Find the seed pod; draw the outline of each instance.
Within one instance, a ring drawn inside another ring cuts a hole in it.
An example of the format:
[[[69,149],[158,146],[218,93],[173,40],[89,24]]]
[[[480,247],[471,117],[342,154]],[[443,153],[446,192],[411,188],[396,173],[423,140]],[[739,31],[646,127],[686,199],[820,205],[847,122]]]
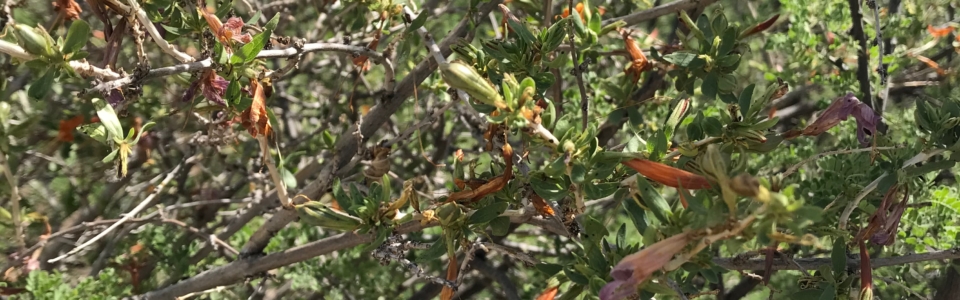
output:
[[[50,57],[54,55],[53,46],[51,40],[47,39],[45,33],[42,29],[25,26],[20,24],[16,24],[13,31],[17,37],[19,41],[26,51],[32,54]]]
[[[439,67],[443,80],[452,87],[462,90],[480,102],[505,110],[507,106],[500,95],[495,88],[472,67],[460,62],[453,62],[448,64],[444,64]]]
[[[301,221],[311,225],[337,230],[347,231],[351,231],[357,228],[363,223],[360,219],[342,212],[333,209],[315,201],[311,201],[301,205],[297,205],[296,209]]]

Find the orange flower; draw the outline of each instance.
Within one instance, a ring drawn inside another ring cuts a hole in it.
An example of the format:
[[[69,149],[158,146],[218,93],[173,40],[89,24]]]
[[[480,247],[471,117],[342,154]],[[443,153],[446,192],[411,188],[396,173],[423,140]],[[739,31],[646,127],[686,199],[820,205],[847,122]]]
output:
[[[643,72],[650,69],[651,66],[639,46],[627,30],[621,28],[620,31],[625,43],[625,47],[630,56],[632,61],[626,70],[627,74],[632,76],[634,85],[638,82]]]
[[[74,136],[73,131],[79,126],[83,124],[84,118],[81,114],[72,118],[60,121],[59,126],[58,140],[65,142],[70,142],[74,141]]]
[[[583,3],[578,3],[575,8],[576,12],[577,11],[581,18],[581,20],[585,20],[584,6]],[[569,8],[565,8],[561,14],[561,18],[565,18],[569,16],[570,14]]]
[[[610,274],[614,280],[603,287],[599,294],[601,300],[616,300],[626,298],[637,293],[637,287],[651,276],[656,271],[660,269],[670,261],[674,256],[685,248],[688,242],[688,237],[687,233],[681,233],[656,243],[638,252],[625,257],[611,270]]]
[[[709,182],[705,177],[689,172],[660,163],[642,159],[632,159],[632,160],[621,162],[625,165],[635,170],[645,177],[664,185],[676,188],[693,189],[708,189],[711,187]]]
[[[936,28],[931,25],[928,25],[927,30],[933,37],[938,38],[944,37],[948,35],[954,30],[954,26],[947,26],[940,28]]]

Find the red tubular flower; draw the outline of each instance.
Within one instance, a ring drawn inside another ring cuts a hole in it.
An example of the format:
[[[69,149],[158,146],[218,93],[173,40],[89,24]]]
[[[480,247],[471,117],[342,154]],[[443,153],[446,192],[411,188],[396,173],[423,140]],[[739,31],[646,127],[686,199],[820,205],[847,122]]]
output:
[[[623,258],[613,269],[610,274],[615,279],[602,288],[599,294],[601,300],[614,300],[623,299],[637,293],[637,289],[641,283],[645,281],[656,271],[660,269],[670,261],[674,255],[678,253],[686,247],[688,241],[688,237],[686,233],[682,233],[656,243],[638,252]]]
[[[707,189],[711,188],[709,181],[705,177],[660,163],[642,159],[632,159],[632,160],[621,162],[625,165],[635,170],[645,177],[664,185],[676,188],[681,188],[694,190],[701,189]]]
[[[850,93],[838,98],[820,114],[814,122],[806,127],[803,131],[803,135],[811,136],[815,136],[827,131],[841,122],[848,119],[851,115],[857,120],[858,126],[857,136],[861,146],[866,146],[870,144],[867,135],[873,136],[877,131],[877,125],[882,117],[876,114],[874,110],[855,97],[853,93]]]

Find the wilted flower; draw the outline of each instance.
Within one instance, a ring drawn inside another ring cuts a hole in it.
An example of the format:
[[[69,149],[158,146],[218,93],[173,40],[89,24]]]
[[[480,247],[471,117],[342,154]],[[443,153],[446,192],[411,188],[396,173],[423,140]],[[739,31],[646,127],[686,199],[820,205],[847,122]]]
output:
[[[851,115],[858,121],[857,137],[862,147],[870,144],[867,135],[874,135],[877,131],[877,125],[882,117],[876,114],[874,110],[858,99],[851,92],[843,96],[838,98],[826,109],[821,113],[815,121],[803,130],[803,135],[814,136],[823,133],[845,120]]]
[[[80,18],[80,14],[82,10],[78,3],[75,2],[75,0],[55,0],[52,4],[55,10],[61,15],[64,20],[76,20]]]
[[[204,10],[201,10],[203,15],[211,30],[220,42],[227,45],[232,45],[232,41],[237,41],[243,43],[249,43],[253,38],[247,33],[243,33],[242,30],[244,23],[242,19],[235,17],[229,18],[226,23],[222,23],[216,16]],[[230,51],[230,47],[225,47],[225,50]]]
[[[204,71],[198,79],[192,83],[188,90],[184,92],[182,99],[183,102],[191,101],[194,97],[198,89],[200,89],[204,97],[208,100],[224,107],[226,104],[223,98],[225,91],[229,84],[229,82],[217,74],[212,69]]]
[[[601,300],[613,300],[622,299],[636,293],[639,285],[645,281],[656,271],[660,269],[672,259],[674,255],[678,253],[686,247],[688,241],[688,237],[686,233],[681,233],[656,243],[636,253],[630,255],[622,259],[609,274],[615,279],[602,288],[599,295]]]

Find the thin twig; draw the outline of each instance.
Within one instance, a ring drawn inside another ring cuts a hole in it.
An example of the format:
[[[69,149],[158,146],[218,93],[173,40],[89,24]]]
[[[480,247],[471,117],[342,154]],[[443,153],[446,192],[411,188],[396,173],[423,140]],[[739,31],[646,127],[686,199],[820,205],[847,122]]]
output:
[[[259,135],[257,138],[263,159],[268,168],[270,176],[275,186],[281,205],[286,208],[292,208],[293,204],[288,197],[285,185],[281,179],[268,145],[266,135]]]
[[[580,105],[582,121],[581,119],[582,130],[587,130],[589,102],[587,97],[585,85],[583,81],[581,66],[586,66],[579,63],[579,55],[575,43],[575,34],[569,34],[569,43],[574,66],[572,70],[576,80],[581,98]],[[575,12],[574,7],[573,0],[568,0],[568,8],[570,12]],[[576,14],[571,14],[575,17],[580,17]]]
[[[860,92],[863,97],[868,97],[866,103],[876,110],[876,100],[872,92],[870,80],[869,57],[869,50],[862,23],[862,14],[860,4],[860,0],[848,0],[848,5],[850,9],[852,22],[851,35],[857,40],[859,45],[858,58],[857,77],[860,84]]]
[[[381,54],[365,47],[354,46],[335,43],[312,43],[306,44],[299,48],[293,47],[284,49],[270,50],[263,50],[256,56],[261,59],[272,58],[286,58],[298,56],[308,53],[315,52],[334,52],[363,55],[368,57],[375,62],[384,66],[386,80],[384,87],[387,91],[392,90],[395,81],[394,76],[393,64]],[[149,70],[142,78],[135,78],[132,76],[122,76],[116,75],[113,79],[103,78],[111,81],[104,82],[92,88],[91,91],[104,92],[123,87],[131,84],[138,80],[169,76],[182,73],[213,68],[214,64],[210,58],[202,60],[164,67]]]
[[[892,176],[887,172],[885,172],[869,184],[851,201],[842,213],[839,220],[839,229],[845,230],[850,216],[855,208],[859,206],[860,201],[876,188],[881,180],[887,176]],[[932,157],[940,154],[946,151],[945,149],[937,149],[928,153],[921,152],[909,159],[901,166],[901,170],[926,160]]]
[[[11,196],[10,200],[11,204],[11,213],[15,228],[16,240],[18,246],[18,250],[22,252],[26,246],[23,237],[23,228],[21,220],[20,202],[21,198],[19,190],[18,177],[14,176],[10,168],[7,160],[6,153],[0,152],[0,165],[2,165],[4,175],[11,187]]]
[[[912,263],[927,261],[956,259],[960,258],[960,248],[952,249],[931,252],[910,254],[901,256],[878,258],[871,258],[870,263],[872,268],[876,269],[881,267],[896,266]],[[783,260],[775,260],[772,266],[771,270],[797,270],[801,267],[810,270],[815,270],[822,266],[832,265],[832,258],[800,258],[794,260],[796,264]],[[712,262],[721,267],[731,270],[761,270],[765,269],[765,259],[755,259],[745,260],[734,258],[714,258]],[[860,264],[860,257],[848,257],[846,262],[847,266],[853,269],[858,269]]]
[[[710,5],[718,0],[679,0],[669,3],[631,14],[626,16],[608,19],[603,21],[601,25],[606,26],[621,21],[625,23],[625,26],[631,26],[645,21],[652,20],[665,15],[678,13],[678,12],[708,5]]]
[[[174,177],[184,163],[180,163],[170,171],[160,184],[155,187],[153,192],[142,201],[134,208],[115,223],[96,236],[65,254],[47,261],[50,263],[54,263],[79,252],[101,239],[127,221],[131,219],[142,210],[151,204],[153,200]]]
[[[122,10],[120,14],[125,15],[128,13],[134,13],[136,18],[164,53],[172,56],[181,62],[191,62],[195,60],[194,58],[184,53],[179,51],[172,45],[167,42],[159,33],[144,10],[140,6],[137,0],[128,0],[129,6],[123,4],[116,0],[104,0],[109,3],[108,7],[114,6]]]
[[[811,157],[809,157],[796,164],[792,166],[783,173],[782,172],[781,178],[785,178],[791,175],[797,171],[801,166],[814,160],[827,156],[831,155],[848,154],[856,153],[873,151],[873,148],[857,148],[853,149],[846,149],[830,151],[824,152]],[[893,147],[876,147],[875,151],[876,150],[893,150],[903,148],[901,147],[891,146]]]

